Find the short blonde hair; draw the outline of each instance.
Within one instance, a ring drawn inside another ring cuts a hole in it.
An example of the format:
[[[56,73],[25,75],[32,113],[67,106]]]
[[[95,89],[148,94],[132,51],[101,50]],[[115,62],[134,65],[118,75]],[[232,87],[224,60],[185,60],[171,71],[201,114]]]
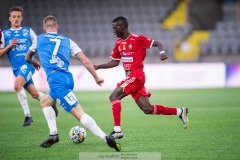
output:
[[[54,16],[50,15],[49,15],[45,17],[43,21],[43,26],[50,27],[57,27],[58,23],[56,18]]]

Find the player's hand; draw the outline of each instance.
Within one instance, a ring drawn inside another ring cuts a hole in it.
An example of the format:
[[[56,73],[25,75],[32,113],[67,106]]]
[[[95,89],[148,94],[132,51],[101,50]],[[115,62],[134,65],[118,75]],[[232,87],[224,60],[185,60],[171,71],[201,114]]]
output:
[[[160,57],[162,61],[166,60],[168,58],[167,54],[163,51],[161,52],[160,53]]]
[[[102,78],[96,78],[95,80],[98,85],[102,86],[103,82],[104,84],[104,79]]]
[[[12,47],[17,45],[18,43],[18,39],[15,38],[11,40],[9,44],[9,47],[12,48]]]
[[[32,64],[36,70],[39,70],[41,67],[40,63],[37,61],[35,59],[32,63]]]

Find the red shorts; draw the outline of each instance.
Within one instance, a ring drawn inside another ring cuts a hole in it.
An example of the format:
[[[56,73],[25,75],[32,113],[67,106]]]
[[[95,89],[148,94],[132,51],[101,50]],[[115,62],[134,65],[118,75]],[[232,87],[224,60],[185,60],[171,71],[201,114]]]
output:
[[[125,79],[117,84],[117,86],[123,88],[123,92],[127,95],[132,95],[132,96],[136,102],[141,95],[145,97],[150,97],[151,95],[151,93],[147,91],[144,85],[145,83],[145,76],[141,76],[143,77],[140,79],[139,79],[134,76],[131,76],[131,75]]]

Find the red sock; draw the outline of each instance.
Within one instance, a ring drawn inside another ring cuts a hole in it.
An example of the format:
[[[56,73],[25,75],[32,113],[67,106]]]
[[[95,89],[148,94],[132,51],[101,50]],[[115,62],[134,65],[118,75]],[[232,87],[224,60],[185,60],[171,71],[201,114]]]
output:
[[[171,108],[160,105],[152,105],[152,114],[155,114],[160,115],[158,114],[167,115],[176,115],[177,113],[177,108]]]
[[[119,99],[116,99],[111,101],[112,107],[112,112],[114,119],[114,126],[120,126],[121,124],[121,103]]]

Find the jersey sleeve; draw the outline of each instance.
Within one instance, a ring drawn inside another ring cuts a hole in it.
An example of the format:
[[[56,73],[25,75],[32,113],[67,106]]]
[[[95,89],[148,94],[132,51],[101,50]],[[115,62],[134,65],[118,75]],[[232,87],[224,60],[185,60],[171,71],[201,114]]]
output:
[[[139,37],[139,42],[143,48],[151,48],[153,44],[154,40],[146,37],[142,35],[140,36]]]
[[[35,52],[37,44],[37,37],[34,31],[30,28],[30,35],[31,41],[31,45],[29,49],[30,50]]]
[[[71,54],[74,58],[76,54],[80,52],[82,52],[82,50],[75,42],[70,39],[70,44]]]
[[[118,50],[118,46],[116,42],[115,45],[114,49],[113,49],[111,54],[110,57],[112,59],[116,60],[120,60],[121,58],[121,56]]]

